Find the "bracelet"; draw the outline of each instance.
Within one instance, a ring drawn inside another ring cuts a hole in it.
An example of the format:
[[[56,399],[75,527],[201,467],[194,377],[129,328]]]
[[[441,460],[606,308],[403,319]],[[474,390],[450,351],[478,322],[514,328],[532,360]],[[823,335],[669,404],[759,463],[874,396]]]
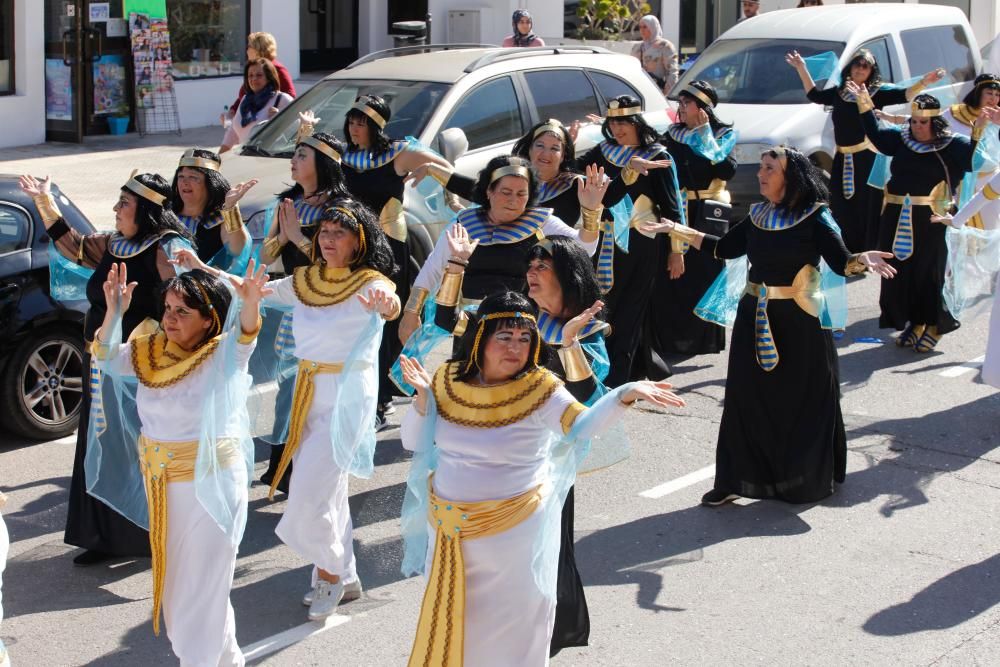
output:
[[[599,206],[595,209],[591,209],[581,206],[581,212],[582,228],[584,231],[596,233],[599,231],[600,225],[600,220],[603,210],[603,206]]]
[[[267,238],[263,243],[263,249],[269,256],[275,259],[279,257],[284,244],[280,242],[277,236]]]
[[[429,163],[428,168],[428,175],[429,175],[442,186],[446,186],[454,172],[436,163]]]
[[[861,254],[852,254],[849,258],[845,266],[844,272],[845,276],[849,276],[866,274],[868,268],[861,260]]]
[[[562,347],[556,350],[563,367],[566,382],[577,382],[588,379],[594,374],[588,362],[578,339],[574,339],[573,343],[566,347]]]
[[[452,334],[454,337],[461,338],[464,334],[468,326],[470,320],[468,314],[465,310],[460,310],[459,316],[453,329]]]
[[[464,273],[457,273],[445,272],[442,278],[440,287],[435,299],[435,303],[443,307],[454,308],[459,302]]]
[[[868,91],[866,89],[865,91],[857,95],[856,98],[859,113],[865,113],[873,110],[874,106],[873,102]]]
[[[49,225],[62,218],[61,213],[52,194],[50,193],[45,193],[32,196],[32,199],[36,206],[42,219],[44,224]]]
[[[253,341],[258,335],[262,326],[262,318],[258,310],[258,315],[256,327],[251,331],[242,331],[242,328],[238,339],[238,343],[246,345]]]
[[[686,254],[689,247],[688,242],[684,241],[683,238],[675,238],[672,236],[670,240],[671,253],[682,254],[680,255]]]
[[[241,230],[243,226],[243,220],[238,203],[231,209],[222,209],[221,212],[223,223],[223,227],[227,233],[235,233]]]
[[[464,267],[468,267],[469,261],[456,258],[449,258],[447,261],[448,263]]]
[[[419,316],[423,308],[425,302],[429,295],[429,289],[418,287],[413,287],[404,308],[404,311],[413,313]]]
[[[296,247],[306,256],[311,258],[312,254],[312,249],[313,245],[310,239],[304,237],[303,240],[296,244]]]
[[[928,85],[921,79],[916,83],[906,89],[906,97],[907,101],[912,101],[912,99],[922,92]]]

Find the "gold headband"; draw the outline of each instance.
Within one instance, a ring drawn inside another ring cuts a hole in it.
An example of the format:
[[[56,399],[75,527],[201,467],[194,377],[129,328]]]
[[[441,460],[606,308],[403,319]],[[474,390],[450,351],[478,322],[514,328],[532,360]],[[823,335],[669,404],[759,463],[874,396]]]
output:
[[[359,248],[355,262],[365,257],[367,251],[364,227],[352,212],[344,207],[335,206],[327,209],[327,212],[331,212],[340,214],[356,223],[358,227],[359,244]],[[313,237],[310,252],[310,261],[315,263],[316,259],[319,235],[318,230]],[[332,222],[335,220],[326,220]],[[323,225],[321,220],[320,226]]]
[[[178,168],[185,167],[197,167],[207,169],[214,171],[219,171],[222,163],[209,159],[194,156],[194,149],[190,149],[184,153],[178,164]]]
[[[629,107],[622,107],[617,100],[612,100],[608,105],[607,118],[618,117],[624,117],[641,114],[642,110],[641,105]]]
[[[770,153],[775,153],[777,159],[783,171],[787,171],[787,152],[785,148],[779,145],[780,146],[775,146],[764,151],[761,155],[762,158]]]
[[[218,313],[214,305],[211,301],[206,289],[201,283],[195,282],[197,287],[206,304],[209,308],[212,314],[213,326],[213,330],[216,334],[221,333],[222,327]],[[207,336],[210,338],[213,336]]]
[[[527,166],[518,158],[516,163],[512,160],[509,165],[495,169],[491,174],[489,184],[491,185],[503,177],[510,175],[521,177],[530,181],[530,172]]]
[[[683,93],[688,94],[700,100],[706,105],[711,108],[715,106],[714,105],[709,96],[703,92],[691,86],[687,86],[680,92]]]
[[[163,195],[137,181],[134,177],[137,171],[134,169],[129,179],[123,187],[128,189],[134,194],[143,198],[158,206],[163,206],[167,198]]]
[[[940,108],[934,109],[924,109],[919,107],[915,101],[911,105],[911,116],[917,118],[931,118],[939,116],[944,113],[944,109]]]
[[[375,110],[366,104],[359,101],[352,106],[352,110],[360,111],[373,120],[380,128],[384,129],[387,123],[385,118]]]
[[[994,78],[986,79],[975,84],[976,88],[987,85],[992,85],[1000,87],[1000,80]]]
[[[566,130],[559,120],[549,119],[533,133],[533,140],[544,133],[549,132],[553,133],[560,137],[561,140],[565,142],[566,138]]]
[[[550,256],[555,254],[553,252],[554,244],[549,238],[545,238],[535,244],[535,247],[540,247],[546,251]]]
[[[531,313],[516,311],[508,311],[488,314],[480,318],[478,324],[471,355],[465,366],[465,372],[468,372],[474,366],[479,367],[477,358],[486,321],[500,319],[509,319],[513,320],[523,318],[537,325],[536,318]],[[540,347],[540,337],[536,336],[533,358],[533,362],[535,367],[539,366]]]
[[[339,165],[342,160],[341,155],[332,147],[322,141],[310,136],[303,139],[298,143],[305,144],[322,153],[334,161]]]

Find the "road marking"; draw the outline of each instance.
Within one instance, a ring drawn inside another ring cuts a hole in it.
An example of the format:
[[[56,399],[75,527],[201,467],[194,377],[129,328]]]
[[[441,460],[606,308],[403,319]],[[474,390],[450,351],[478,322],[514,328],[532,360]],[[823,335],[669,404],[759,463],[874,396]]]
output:
[[[316,622],[308,622],[284,631],[254,643],[242,649],[244,657],[247,662],[259,659],[300,642],[308,638],[322,633],[332,628],[345,624],[351,620],[351,616],[347,615],[334,614],[326,619],[322,625]]]
[[[939,373],[940,376],[952,378],[961,376],[968,372],[973,371],[982,366],[986,356],[984,355],[964,363],[947,369]]]
[[[683,476],[648,490],[639,493],[640,496],[652,499],[657,499],[705,480],[713,477],[715,473],[715,466],[711,465]]]

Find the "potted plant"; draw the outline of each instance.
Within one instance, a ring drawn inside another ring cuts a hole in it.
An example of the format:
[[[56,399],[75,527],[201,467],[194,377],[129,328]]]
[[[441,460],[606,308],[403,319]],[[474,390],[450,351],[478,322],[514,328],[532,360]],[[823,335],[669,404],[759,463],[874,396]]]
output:
[[[123,135],[127,133],[130,120],[129,108],[126,105],[124,108],[115,112],[107,117],[110,135]]]
[[[576,36],[582,40],[621,41],[625,36],[633,37],[640,19],[651,11],[650,5],[642,0],[580,0],[577,11],[580,23]]]

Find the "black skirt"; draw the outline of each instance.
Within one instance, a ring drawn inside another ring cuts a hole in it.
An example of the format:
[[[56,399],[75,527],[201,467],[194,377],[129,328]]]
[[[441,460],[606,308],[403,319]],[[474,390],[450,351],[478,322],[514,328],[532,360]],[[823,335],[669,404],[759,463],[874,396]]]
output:
[[[575,563],[574,544],[574,490],[571,486],[563,507],[561,525],[561,539],[557,578],[557,601],[554,627],[550,645],[550,657],[555,656],[562,648],[588,646],[590,627],[589,614],[582,582]]]
[[[846,437],[840,405],[837,356],[830,332],[821,328],[818,319],[805,312],[791,300],[771,300],[767,309],[771,330],[779,355],[779,364],[767,373],[758,364],[755,353],[755,319],[756,299],[748,294],[740,302],[732,337],[724,404],[717,447],[715,488],[750,498],[773,498],[795,503],[818,501],[830,495],[836,482],[844,482],[846,465]]]
[[[379,385],[378,400],[380,404],[390,401],[394,395],[402,395],[389,376],[389,372],[402,350],[402,344],[399,339],[399,329],[400,317],[385,323],[378,355],[379,367]],[[395,283],[396,293],[400,300],[401,305],[405,305],[409,297],[414,276],[410,264],[410,253],[408,244],[387,236],[397,270],[393,275],[388,277]]]
[[[836,153],[833,163],[830,184],[830,209],[841,231],[844,242],[850,252],[855,253],[875,249],[877,240],[883,191],[867,185],[877,153],[870,151],[860,151],[853,154],[854,170],[854,195],[849,199],[845,198],[843,188],[843,176],[844,154]]]

